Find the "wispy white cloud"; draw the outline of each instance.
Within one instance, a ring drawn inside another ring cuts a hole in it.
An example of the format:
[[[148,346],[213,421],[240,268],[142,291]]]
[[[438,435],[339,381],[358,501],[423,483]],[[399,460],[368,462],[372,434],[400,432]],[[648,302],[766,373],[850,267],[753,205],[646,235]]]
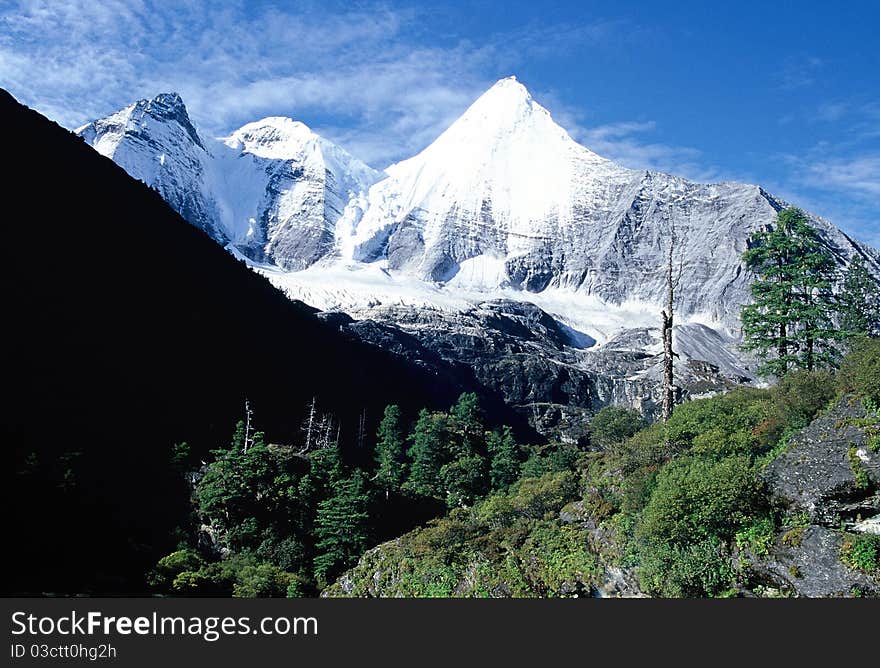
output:
[[[791,91],[796,89],[809,87],[816,83],[824,67],[825,63],[822,59],[814,55],[802,53],[789,56],[785,58],[777,74],[777,78],[780,88]]]
[[[303,4],[293,9],[269,8],[258,11],[244,3],[203,0],[169,3],[146,0],[20,0],[0,20],[0,82],[23,101],[71,128],[139,99],[167,91],[180,92],[199,128],[217,136],[262,115],[291,115],[311,125],[377,167],[419,151],[444,130],[489,85],[526,63],[554,56],[560,49],[625,48],[628,40],[645,39],[649,30],[621,22],[598,20],[592,23],[527,25],[476,44],[461,40],[424,40],[418,9],[356,4],[349,9]],[[552,110],[577,139],[629,166],[662,169],[690,168],[698,153],[645,140],[654,127],[649,124],[621,124],[618,129],[585,127],[560,104]]]
[[[831,157],[821,160],[812,161],[801,166],[805,184],[819,189],[836,191],[843,190],[849,191],[857,196],[880,197],[880,153],[876,154],[860,155],[849,157]]]

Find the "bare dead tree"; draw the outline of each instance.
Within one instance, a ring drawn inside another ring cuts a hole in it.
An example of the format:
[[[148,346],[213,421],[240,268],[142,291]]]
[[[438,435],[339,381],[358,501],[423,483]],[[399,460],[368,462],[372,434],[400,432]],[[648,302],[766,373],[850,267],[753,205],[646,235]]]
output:
[[[361,413],[359,417],[358,429],[357,436],[357,446],[359,449],[364,447],[366,438],[366,422],[367,416],[365,408]]]
[[[253,413],[248,400],[246,397],[245,404],[245,432],[243,444],[243,450],[245,454],[252,444],[252,417]]]
[[[318,425],[316,431],[316,444],[318,449],[321,449],[331,447],[333,442],[332,438],[334,426],[334,419],[332,415],[328,414],[323,414],[318,422]]]
[[[310,404],[308,414],[302,428],[302,432],[304,436],[304,443],[301,452],[304,453],[312,449],[315,432],[317,417],[316,402],[316,398],[314,395]]]
[[[661,311],[662,323],[663,361],[663,390],[662,419],[665,423],[671,416],[675,403],[674,366],[674,357],[677,356],[673,349],[674,300],[676,290],[681,279],[683,268],[683,261],[679,262],[677,273],[674,267],[674,259],[677,242],[675,227],[674,209],[670,218],[670,237],[666,271],[667,294],[666,309]]]
[[[339,441],[339,426],[333,414],[318,412],[316,405],[316,399],[313,398],[307,415],[301,427],[303,438],[302,444],[294,453],[299,456],[305,456],[310,452],[332,447]],[[334,442],[334,432],[336,437]]]

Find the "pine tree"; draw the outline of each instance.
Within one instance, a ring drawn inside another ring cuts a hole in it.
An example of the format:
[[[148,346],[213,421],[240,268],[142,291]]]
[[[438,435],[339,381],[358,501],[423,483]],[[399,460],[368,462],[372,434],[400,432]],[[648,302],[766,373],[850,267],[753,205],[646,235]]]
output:
[[[314,560],[314,572],[319,583],[324,584],[354,563],[367,548],[368,538],[369,516],[368,512],[369,498],[365,476],[360,470],[355,470],[351,476],[337,480],[333,485],[331,496],[318,504],[317,513],[315,521],[316,553]]]
[[[410,473],[405,486],[417,495],[428,497],[443,498],[440,476],[440,469],[443,463],[443,453],[444,417],[440,414],[432,414],[424,408],[420,413],[409,438],[411,444],[407,453],[411,460]]]
[[[443,465],[440,470],[440,477],[447,507],[452,508],[471,505],[477,498],[488,492],[486,464],[486,459],[478,454],[472,454],[459,457]]]
[[[501,432],[496,431],[490,432],[487,436],[487,446],[491,457],[490,476],[492,489],[499,490],[507,488],[520,477],[521,464],[519,456],[519,447],[509,426],[505,426]]]
[[[760,371],[780,377],[793,368],[812,369],[833,364],[836,354],[833,342],[841,337],[833,325],[834,305],[833,287],[835,264],[833,256],[822,245],[816,230],[810,226],[806,215],[797,208],[789,208],[779,212],[774,229],[757,233],[751,239],[752,247],[743,254],[747,266],[758,273],[758,279],[750,286],[754,303],[743,307],[741,315],[745,349],[753,351],[764,360]]]
[[[311,451],[307,456],[309,463],[309,473],[302,479],[300,493],[314,505],[329,495],[333,487],[343,476],[341,457],[337,443],[333,442],[327,447]]]
[[[861,255],[856,255],[845,272],[842,289],[838,297],[838,311],[840,315],[840,325],[845,336],[850,339],[862,336],[880,337],[880,286],[869,272]]]
[[[244,420],[239,420],[236,424],[235,430],[230,445],[230,449],[234,451],[242,451],[245,449],[246,435],[246,425]]]
[[[455,458],[467,456],[480,452],[484,446],[482,439],[484,432],[482,413],[476,393],[462,393],[457,401],[450,411],[450,426],[456,438],[450,445],[450,457]]]
[[[401,426],[401,411],[398,405],[388,405],[385,410],[383,418],[378,428],[375,458],[377,463],[377,469],[375,477],[378,485],[385,490],[386,500],[392,492],[398,492],[406,478],[405,448],[404,437]]]

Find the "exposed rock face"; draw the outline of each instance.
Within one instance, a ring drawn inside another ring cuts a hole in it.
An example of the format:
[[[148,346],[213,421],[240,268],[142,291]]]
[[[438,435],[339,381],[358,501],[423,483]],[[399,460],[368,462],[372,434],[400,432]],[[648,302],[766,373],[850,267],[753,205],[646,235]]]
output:
[[[850,596],[857,592],[869,595],[880,595],[880,576],[856,571],[841,560],[841,553],[848,534],[874,533],[880,510],[880,456],[868,446],[867,430],[872,422],[880,425],[880,417],[869,415],[861,403],[848,396],[792,438],[787,450],[767,467],[764,476],[772,501],[791,517],[801,517],[797,525],[784,527],[769,555],[764,558],[750,557],[750,567],[757,580],[799,596],[813,597]]]
[[[840,560],[844,538],[840,531],[821,526],[812,525],[798,531],[796,540],[781,541],[773,551],[770,557],[761,563],[759,572],[774,585],[802,597],[835,597],[850,596],[856,593],[880,595],[880,583],[878,579],[851,569]]]
[[[788,449],[767,467],[765,476],[774,499],[794,511],[806,511],[814,522],[828,526],[836,526],[842,521],[849,523],[857,516],[867,516],[879,510],[872,492],[880,485],[880,453],[872,452],[867,445],[867,435],[864,426],[860,426],[866,417],[866,412],[860,401],[843,400],[832,410],[821,416],[791,439]]]
[[[509,300],[491,300],[459,312],[404,306],[375,307],[353,312],[355,320],[343,314],[322,314],[323,318],[366,340],[415,362],[461,378],[461,384],[478,387],[485,394],[499,397],[519,411],[537,431],[572,443],[584,439],[590,417],[603,406],[614,404],[630,405],[651,417],[659,408],[660,359],[657,330],[642,329],[630,331],[595,350],[588,347],[593,341],[570,329],[533,304]],[[717,364],[691,359],[686,354],[691,349],[701,352],[701,337],[708,335],[715,351],[724,351],[726,342],[716,331],[697,325],[687,325],[677,330],[682,356],[677,367],[682,394],[718,391],[738,382],[749,382],[748,373],[722,354]]]

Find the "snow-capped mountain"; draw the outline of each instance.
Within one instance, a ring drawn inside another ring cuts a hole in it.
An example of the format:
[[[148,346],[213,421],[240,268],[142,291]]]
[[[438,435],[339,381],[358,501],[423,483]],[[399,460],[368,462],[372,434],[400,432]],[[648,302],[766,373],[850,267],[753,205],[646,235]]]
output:
[[[100,153],[114,160],[131,175],[156,188],[182,216],[224,245],[228,244],[254,262],[267,262],[287,270],[301,270],[334,251],[337,223],[362,215],[367,190],[381,175],[299,122],[284,117],[272,117],[248,124],[222,139],[204,139],[194,128],[181,98],[174,93],[135,103],[106,118],[88,124],[75,131]]]
[[[768,226],[786,203],[754,185],[736,183],[698,184],[664,173],[626,169],[576,143],[513,76],[497,82],[423,152],[378,173],[298,122],[285,118],[267,118],[240,128],[223,141],[205,140],[196,132],[178,95],[170,94],[139,102],[77,131],[95,148],[159,191],[184,217],[238,251],[293,296],[321,308],[355,309],[375,303],[430,304],[452,308],[496,296],[532,301],[578,325],[601,341],[613,334],[617,319],[641,326],[654,317],[665,292],[664,259],[675,229],[675,261],[684,267],[677,307],[682,321],[695,320],[737,333],[740,306],[748,300],[749,275],[739,261],[751,232]],[[880,275],[879,255],[815,215],[812,220],[842,264],[859,252]]]
[[[575,439],[587,416],[606,403],[629,403],[649,414],[655,410],[659,369],[658,317],[665,295],[665,269],[670,242],[675,238],[674,261],[683,268],[676,300],[676,378],[685,393],[697,394],[748,381],[752,373],[738,346],[740,308],[748,301],[751,276],[740,260],[752,232],[770,226],[785,203],[758,186],[738,183],[699,184],[668,174],[624,168],[576,143],[514,77],[498,81],[425,150],[378,173],[297,121],[274,117],[248,124],[221,140],[205,139],[195,130],[179,97],[172,94],[137,103],[77,131],[89,144],[159,191],[171,205],[287,293],[323,311],[345,311],[326,316],[360,337],[419,362],[436,358],[515,406],[538,428]],[[842,267],[857,253],[880,278],[880,255],[817,216],[810,217]],[[536,322],[549,334],[533,336]]]
[[[684,264],[678,308],[682,315],[736,329],[740,305],[747,301],[749,277],[739,261],[750,233],[771,223],[784,203],[757,186],[734,183],[703,185],[663,173],[627,170],[577,144],[513,76],[498,82],[421,154],[387,168],[388,178],[371,188],[369,208],[346,246],[351,249],[351,259],[366,262],[384,259],[388,268],[451,287],[490,290],[508,286],[534,293],[553,291],[572,292],[618,306],[628,303],[660,304],[665,290],[664,259],[674,227],[677,246],[675,262]],[[867,250],[821,219],[813,217],[828,244],[841,260]]]

